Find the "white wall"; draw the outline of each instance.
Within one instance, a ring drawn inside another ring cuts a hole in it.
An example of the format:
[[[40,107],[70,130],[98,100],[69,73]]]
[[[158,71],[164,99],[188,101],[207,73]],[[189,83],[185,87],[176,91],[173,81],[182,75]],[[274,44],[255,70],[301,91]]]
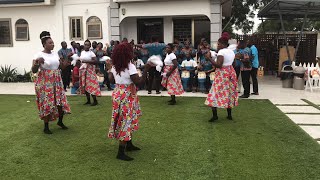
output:
[[[93,0],[88,3],[90,1],[82,0],[57,0],[56,5],[52,6],[19,7],[4,8],[0,8],[0,18],[11,18],[11,22],[13,43],[13,47],[0,47],[0,54],[2,54],[0,61],[0,65],[12,65],[12,67],[17,67],[18,73],[23,73],[25,68],[28,72],[31,67],[34,54],[43,49],[39,36],[41,32],[45,30],[50,32],[55,44],[55,51],[60,50],[60,42],[64,40],[70,43],[69,32],[69,16],[83,16],[83,21],[84,39],[86,39],[86,25],[85,23],[88,17],[93,16],[99,17],[102,21],[103,39],[97,40],[104,43],[109,42],[110,38],[108,15],[109,0]],[[21,18],[25,19],[29,25],[29,41],[15,41],[15,22]],[[88,13],[86,13],[86,9],[88,9]]]
[[[120,9],[120,22],[127,17],[147,17],[153,16],[151,17],[158,16],[184,16],[193,15],[191,16],[198,15],[205,15],[209,18],[211,18],[210,15],[210,1],[208,0],[199,0],[177,1],[171,0],[169,1],[161,1],[155,2],[157,1],[147,2],[135,2],[125,3],[121,4]],[[125,15],[122,14],[122,9],[125,9]]]
[[[64,0],[63,3],[63,9],[64,37],[66,38],[62,39],[67,42],[71,42],[69,32],[69,17],[72,16],[82,16],[83,20],[83,38],[82,42],[87,39],[87,31],[86,22],[88,18],[92,16],[96,16],[102,21],[102,25],[103,39],[89,39],[92,41],[96,41],[101,42],[104,44],[110,41],[109,20],[109,14],[108,10],[109,4],[104,0],[87,1],[85,0]]]
[[[120,25],[120,30],[121,40],[126,37],[129,41],[130,42],[132,38],[137,44],[137,18],[133,17],[130,17],[123,20]]]
[[[31,67],[34,54],[42,49],[41,40],[40,42],[39,35],[43,30],[50,31],[52,37],[56,44],[58,45],[59,40],[62,36],[62,31],[61,14],[59,10],[58,11],[59,6],[44,6],[42,7],[24,7],[4,8],[0,8],[0,18],[11,18],[12,35],[13,43],[13,47],[0,47],[0,54],[2,54],[0,61],[0,65],[12,65],[12,67],[16,67],[20,73],[23,73],[25,68],[28,72]],[[15,41],[15,22],[21,18],[25,19],[29,25],[29,41]],[[57,51],[57,46],[55,48]]]

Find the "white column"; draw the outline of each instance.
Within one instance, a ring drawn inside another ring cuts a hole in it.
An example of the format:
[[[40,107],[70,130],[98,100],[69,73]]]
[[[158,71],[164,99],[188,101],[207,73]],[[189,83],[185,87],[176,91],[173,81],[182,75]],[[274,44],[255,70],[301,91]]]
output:
[[[164,42],[167,43],[172,43],[174,38],[173,35],[174,34],[173,29],[173,22],[172,17],[164,17],[163,19],[164,35]]]
[[[216,45],[218,40],[221,35],[222,31],[222,7],[220,3],[220,0],[210,0],[210,8],[211,12],[210,19],[211,23],[210,30],[211,39],[210,37],[210,43],[213,48],[216,48]]]
[[[111,40],[116,40],[120,41],[120,28],[119,13],[119,5],[116,3],[110,2],[110,28]]]

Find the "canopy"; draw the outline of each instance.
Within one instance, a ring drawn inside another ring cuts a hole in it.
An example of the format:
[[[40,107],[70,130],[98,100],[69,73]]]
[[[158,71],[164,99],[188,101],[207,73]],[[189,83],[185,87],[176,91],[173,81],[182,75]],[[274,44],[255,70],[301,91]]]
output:
[[[258,16],[262,18],[262,21],[264,18],[269,19],[280,19],[283,34],[285,38],[285,43],[287,51],[288,59],[291,60],[295,61],[303,33],[303,31],[306,21],[307,17],[320,18],[320,0],[273,0],[263,8],[259,11]],[[284,19],[293,19],[296,18],[303,18],[303,25],[302,25],[298,41],[295,52],[294,57],[290,57],[290,56],[285,29],[283,22]]]
[[[307,13],[309,17],[315,17],[320,18],[320,0],[273,0],[267,5],[259,11],[258,16],[262,18],[274,18],[278,19],[279,17],[279,10],[280,10],[283,17],[283,19],[302,18],[304,18],[306,13]]]

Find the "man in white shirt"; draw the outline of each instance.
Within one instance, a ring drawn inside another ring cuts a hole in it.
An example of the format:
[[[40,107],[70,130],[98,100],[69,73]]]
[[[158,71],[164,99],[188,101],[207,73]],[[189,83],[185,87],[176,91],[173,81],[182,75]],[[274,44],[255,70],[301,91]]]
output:
[[[190,73],[190,79],[188,83],[188,87],[186,91],[189,92],[190,92],[192,88],[192,92],[195,92],[196,86],[195,70],[197,66],[197,63],[192,59],[190,54],[188,53],[185,54],[186,60],[185,60],[182,62],[181,67],[183,71],[189,71]]]

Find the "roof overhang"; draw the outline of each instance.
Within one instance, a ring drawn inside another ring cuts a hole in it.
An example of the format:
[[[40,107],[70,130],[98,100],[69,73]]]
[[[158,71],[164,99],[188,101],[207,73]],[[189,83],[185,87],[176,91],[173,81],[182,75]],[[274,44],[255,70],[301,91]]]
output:
[[[220,0],[222,8],[222,16],[226,17],[230,17],[232,12],[232,4],[233,0]],[[113,0],[113,2],[118,3],[124,3],[141,2],[163,2],[163,0]],[[174,1],[186,1],[184,2],[185,4],[187,0],[176,0]],[[192,1],[190,0],[188,0],[188,1]]]
[[[0,0],[0,8],[7,7],[19,7],[36,6],[50,6],[55,5],[55,0]]]
[[[258,12],[258,17],[270,19],[278,19],[279,17],[279,8],[284,19],[303,18],[308,11],[308,17],[311,17],[320,18],[320,0],[273,0]]]
[[[221,0],[222,12],[222,16],[226,17],[230,17],[232,13],[232,6],[233,0]]]

